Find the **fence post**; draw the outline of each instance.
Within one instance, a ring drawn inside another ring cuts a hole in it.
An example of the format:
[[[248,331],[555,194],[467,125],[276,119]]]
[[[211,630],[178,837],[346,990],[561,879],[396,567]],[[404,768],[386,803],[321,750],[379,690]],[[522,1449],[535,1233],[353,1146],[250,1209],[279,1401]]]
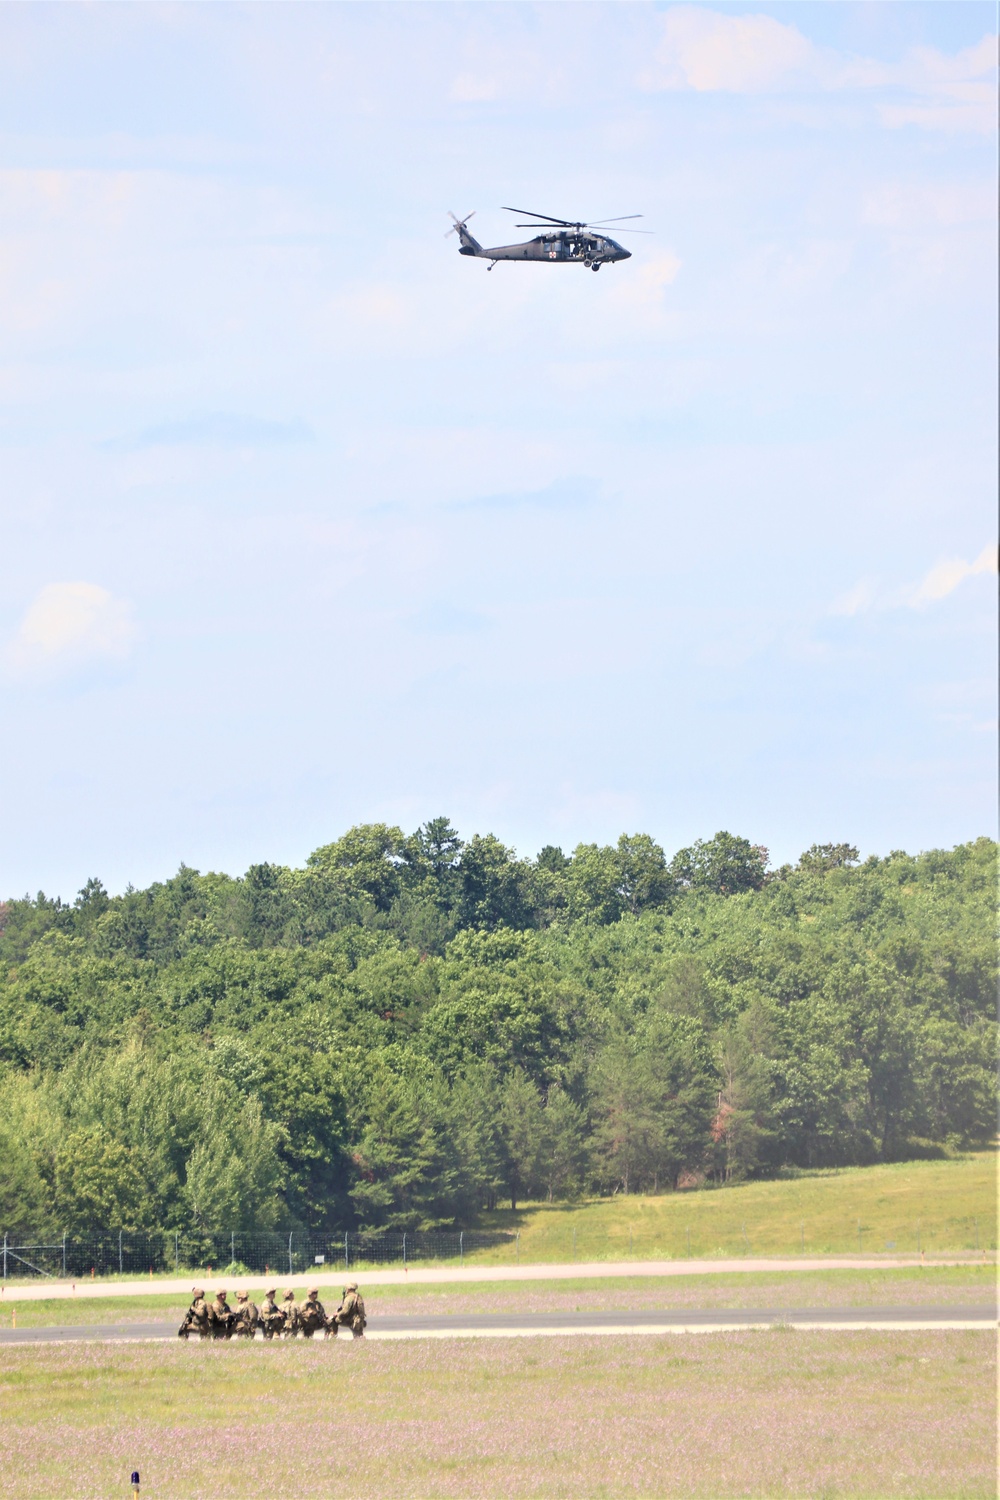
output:
[[[235,1237],[234,1232],[231,1231],[231,1262],[235,1262]]]
[[[460,1231],[459,1241],[460,1255],[460,1265],[464,1265],[464,1231]],[[977,1250],[978,1248],[978,1220],[977,1222]]]
[[[62,1273],[64,1280],[66,1277],[66,1233],[64,1230],[62,1238]]]
[[[179,1269],[179,1232],[175,1230],[175,1275]]]
[[[120,1275],[123,1274],[123,1251],[122,1246],[123,1232],[120,1228],[119,1235],[119,1271]]]
[[[3,1279],[5,1283],[7,1279],[8,1253],[7,1255],[8,1243],[8,1237],[5,1232],[3,1247]],[[978,1247],[978,1220],[977,1222],[977,1249]]]
[[[288,1247],[289,1275],[293,1275],[292,1244],[292,1238],[293,1232],[289,1233]]]
[[[516,1262],[519,1266],[519,1244],[520,1232],[519,1229],[516,1233],[515,1242]]]
[[[406,1233],[403,1231],[402,1242],[402,1255],[404,1270],[406,1266]]]
[[[349,1255],[348,1232],[345,1230],[344,1243],[345,1271],[349,1269]]]

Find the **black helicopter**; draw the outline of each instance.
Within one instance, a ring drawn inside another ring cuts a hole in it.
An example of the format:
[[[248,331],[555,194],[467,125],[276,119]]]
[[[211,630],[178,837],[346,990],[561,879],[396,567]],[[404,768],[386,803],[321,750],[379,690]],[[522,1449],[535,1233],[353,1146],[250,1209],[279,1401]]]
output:
[[[452,213],[453,227],[445,234],[457,233],[460,241],[459,254],[489,259],[489,271],[501,260],[564,263],[580,263],[596,272],[602,265],[630,258],[631,253],[606,234],[596,232],[606,225],[643,216],[638,214],[587,223],[568,221],[527,210],[505,208],[504,211],[528,213],[534,222],[519,224],[515,227],[535,227],[546,231],[530,241],[484,249],[465,227],[475,211],[460,220]],[[625,232],[651,233],[643,230],[630,230]]]

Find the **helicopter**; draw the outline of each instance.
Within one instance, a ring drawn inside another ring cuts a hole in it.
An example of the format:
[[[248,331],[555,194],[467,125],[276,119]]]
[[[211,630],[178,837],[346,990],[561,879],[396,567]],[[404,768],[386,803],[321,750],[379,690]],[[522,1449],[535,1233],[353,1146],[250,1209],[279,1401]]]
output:
[[[534,227],[545,231],[533,239],[522,243],[484,249],[466,227],[475,210],[460,220],[452,212],[453,227],[444,235],[459,234],[459,254],[487,259],[491,262],[487,269],[491,271],[499,261],[537,261],[559,263],[579,263],[597,272],[602,265],[630,258],[631,253],[606,234],[598,232],[607,225],[643,216],[637,214],[591,222],[569,221],[527,210],[505,207],[504,211],[529,214],[533,222],[521,223],[515,227]],[[642,229],[615,232],[648,233]]]

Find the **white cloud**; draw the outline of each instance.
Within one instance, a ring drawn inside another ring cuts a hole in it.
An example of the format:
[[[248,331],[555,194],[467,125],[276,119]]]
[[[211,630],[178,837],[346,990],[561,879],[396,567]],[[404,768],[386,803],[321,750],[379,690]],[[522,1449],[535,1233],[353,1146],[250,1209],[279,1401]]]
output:
[[[896,128],[911,124],[931,129],[993,133],[996,125],[996,90],[997,42],[994,36],[986,36],[977,45],[950,56],[929,48],[914,48],[896,68],[886,70],[881,82],[895,84],[918,96],[918,102],[881,105],[878,113],[884,124]]]
[[[24,674],[74,666],[96,659],[120,659],[126,656],[134,637],[130,606],[99,585],[85,582],[52,583],[43,587],[29,606],[8,649],[8,662],[17,673]]]
[[[676,278],[681,268],[681,261],[673,254],[665,252],[636,266],[629,280],[616,287],[615,291],[620,299],[638,303],[647,308],[660,308],[663,304],[665,290]]]
[[[640,74],[640,86],[650,90],[691,90],[701,92],[756,93],[787,90],[806,85],[826,91],[891,90],[900,97],[878,103],[880,122],[893,129],[910,124],[939,130],[990,133],[995,128],[997,44],[994,36],[985,36],[978,44],[951,55],[926,47],[911,49],[898,64],[889,64],[816,46],[795,27],[764,15],[731,15],[700,7],[681,5],[671,8],[664,17],[661,41],[650,66]]]
[[[868,577],[859,581],[849,592],[834,603],[831,612],[837,615],[851,616],[868,611],[876,603],[877,589],[876,582]]]
[[[943,599],[953,592],[964,580],[975,575],[997,572],[997,547],[991,544],[984,548],[977,558],[968,563],[958,558],[943,560],[930,569],[918,585],[910,591],[903,601],[911,607],[917,607]]]
[[[642,76],[641,83],[649,89],[690,89],[701,91],[754,92],[770,88],[791,74],[814,67],[815,48],[796,28],[763,15],[731,16],[698,7],[676,6],[664,18],[662,42],[655,55],[653,68]]]
[[[845,595],[833,604],[832,614],[851,616],[873,610],[884,610],[903,607],[920,608],[948,597],[969,577],[997,572],[998,552],[996,544],[989,544],[971,563],[959,558],[941,559],[918,582],[893,591],[881,592],[875,579],[863,578]]]

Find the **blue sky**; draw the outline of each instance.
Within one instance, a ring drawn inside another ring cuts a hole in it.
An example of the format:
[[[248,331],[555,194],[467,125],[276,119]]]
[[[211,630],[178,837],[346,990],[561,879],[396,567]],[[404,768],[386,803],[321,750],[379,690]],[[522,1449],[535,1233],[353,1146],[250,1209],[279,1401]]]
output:
[[[851,840],[868,853],[946,845],[994,830],[995,368],[995,8],[949,4],[14,6],[0,8],[0,377],[2,890],[72,893],[93,873],[114,889],[168,875],[180,862],[237,873],[260,858],[295,864],[355,821],[418,822],[444,811],[465,833],[492,830],[525,854],[644,829],[668,849],[728,827],[790,860],[812,842]],[[468,213],[483,244],[512,239],[505,202],[574,218],[643,213],[631,261],[603,268],[486,265],[458,257],[446,212]]]

